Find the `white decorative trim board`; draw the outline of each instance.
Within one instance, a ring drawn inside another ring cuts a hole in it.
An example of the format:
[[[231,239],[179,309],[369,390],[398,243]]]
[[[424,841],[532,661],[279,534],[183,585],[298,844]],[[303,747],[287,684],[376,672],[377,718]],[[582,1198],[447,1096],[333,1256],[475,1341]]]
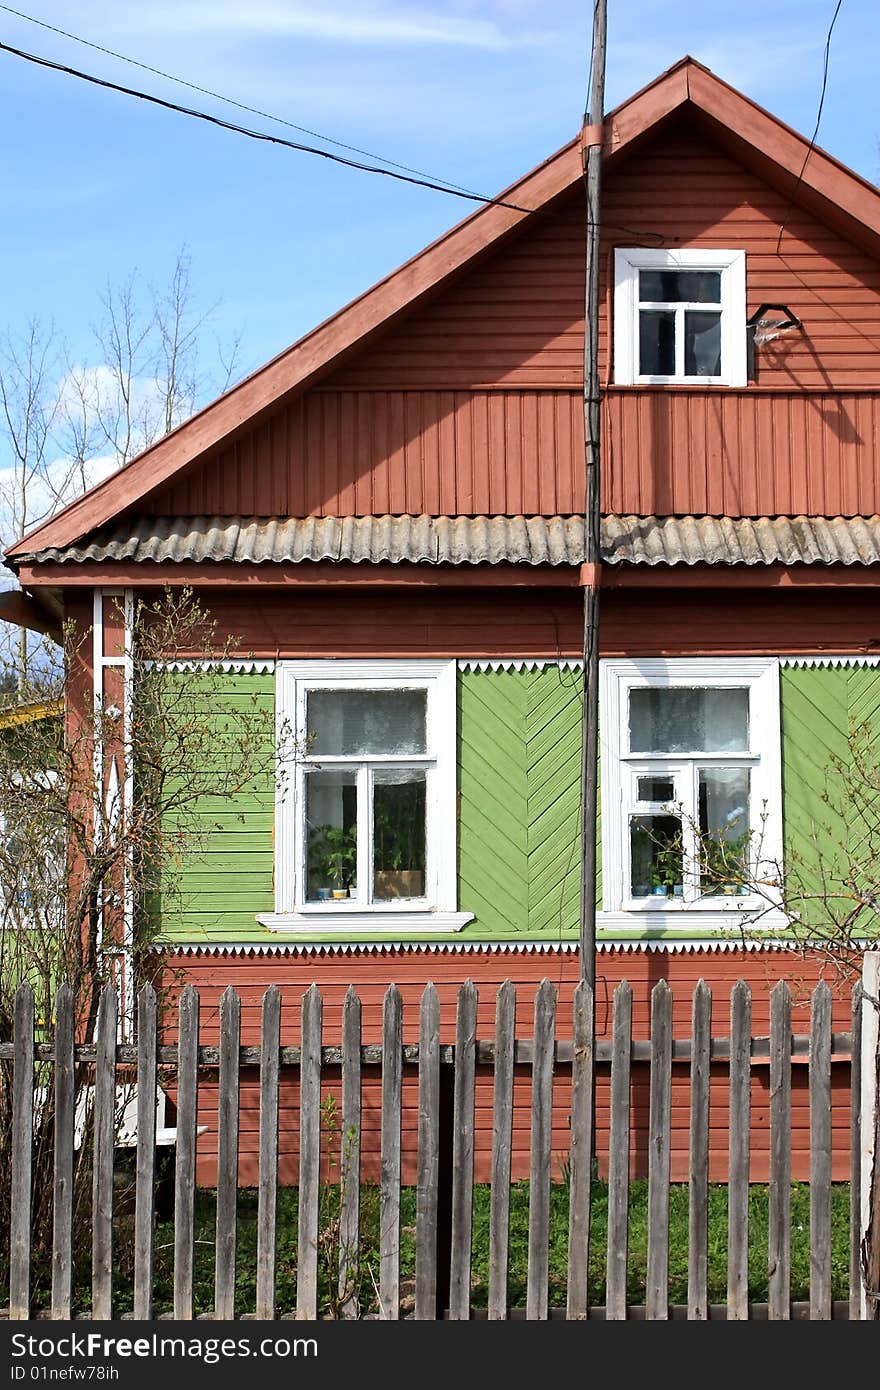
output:
[[[509,671],[538,670],[547,667],[555,667],[567,669],[583,669],[583,658],[502,658],[498,659],[466,658],[458,661],[458,670],[501,671]]]
[[[792,655],[779,657],[780,665],[784,667],[853,667],[862,666],[875,667],[880,665],[880,655],[866,655],[851,654],[849,655],[822,655],[800,656]]]
[[[228,943],[158,943],[151,949],[171,955],[321,954],[380,954],[384,952],[411,953],[565,954],[578,952],[578,943],[574,941],[471,941],[412,942],[391,940],[368,942],[342,941],[338,942]],[[735,951],[800,950],[796,943],[770,938],[763,940],[704,940],[683,938],[660,940],[628,940],[597,942],[597,952],[604,953],[616,950],[631,954],[640,951],[683,953],[718,953]]]
[[[275,661],[271,659],[226,659],[204,660],[177,659],[161,663],[168,670],[178,672],[205,671],[222,670],[225,674],[231,672],[252,674],[272,673],[275,668]]]

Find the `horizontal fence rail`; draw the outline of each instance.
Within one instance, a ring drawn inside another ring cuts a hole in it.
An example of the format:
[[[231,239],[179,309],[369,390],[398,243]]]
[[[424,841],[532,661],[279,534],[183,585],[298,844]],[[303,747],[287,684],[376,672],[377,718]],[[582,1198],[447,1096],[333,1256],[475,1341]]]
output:
[[[614,991],[609,1038],[594,1038],[594,997],[585,981],[575,990],[569,1037],[560,1025],[558,991],[546,979],[535,992],[528,1037],[516,1036],[516,992],[509,980],[497,991],[494,1039],[477,1039],[478,992],[468,980],[458,990],[454,1042],[441,1042],[441,1003],[433,984],[424,990],[405,1044],[402,994],[391,984],[384,998],[381,1043],[364,1041],[360,998],[352,987],[333,1018],[317,986],[288,1001],[274,985],[262,997],[259,1046],[241,1045],[241,999],[230,986],[210,1018],[219,1044],[201,1042],[199,991],[188,985],[163,1019],[150,984],[139,992],[137,1044],[116,1041],[117,998],[112,984],[100,996],[94,1041],[76,1041],[76,1002],[65,985],[58,993],[54,1039],[35,1041],[33,994],[25,983],[17,992],[13,1040],[0,1042],[0,1081],[10,1097],[10,1209],[3,1216],[9,1318],[52,1317],[339,1317],[649,1319],[839,1318],[859,1315],[860,1090],[849,1088],[849,1229],[848,1288],[833,1283],[832,1061],[845,1059],[859,1076],[860,986],[853,992],[851,1032],[832,1031],[832,993],[824,981],[812,992],[809,1034],[792,1034],[792,995],[783,981],[771,991],[769,1036],[752,1036],[752,992],[740,980],[722,1007],[702,980],[693,993],[690,1038],[673,1038],[672,990],[661,980],[651,991],[650,1038],[633,1038],[633,991],[625,980]],[[792,1095],[809,1108],[808,1279],[803,1295],[792,1298]],[[157,1086],[173,1097],[177,1113],[166,1183],[174,1204],[162,1213]],[[766,1103],[766,1182],[755,1188],[755,1066],[770,1072]],[[763,1270],[755,1268],[755,1192],[766,1195]],[[682,1244],[687,1256],[683,1295],[670,1296],[671,1262]],[[245,1134],[254,1146],[252,1191],[241,1187]],[[41,1204],[39,1159],[49,1152],[49,1202]],[[282,1153],[296,1158],[294,1183],[279,1176]],[[727,1262],[710,1287],[710,1248]],[[793,1058],[807,1085],[793,1091]],[[641,1146],[646,1186],[633,1165]],[[281,1044],[285,1024],[302,1042]],[[210,1194],[197,1185],[210,1172]]]

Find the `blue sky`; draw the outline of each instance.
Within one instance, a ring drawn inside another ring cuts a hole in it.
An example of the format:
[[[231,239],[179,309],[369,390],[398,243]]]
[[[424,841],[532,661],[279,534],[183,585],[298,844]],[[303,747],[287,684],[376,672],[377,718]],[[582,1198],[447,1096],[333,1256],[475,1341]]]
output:
[[[5,209],[0,224],[3,288],[0,328],[20,329],[32,314],[53,322],[83,356],[102,285],[137,268],[147,280],[164,283],[182,244],[191,252],[193,282],[201,305],[219,303],[213,325],[223,338],[241,333],[243,368],[259,365],[463,216],[470,204],[246,140],[0,54],[0,141]],[[29,14],[284,118],[487,193],[494,193],[566,141],[578,128],[585,98],[590,4],[585,0],[169,0],[122,0],[100,8],[87,0],[31,0]],[[683,0],[610,0],[607,105],[613,106],[687,52],[809,136],[819,96],[824,41],[835,0],[711,0],[700,8]],[[870,180],[880,176],[877,64],[880,16],[877,0],[845,0],[835,29],[820,143]],[[63,39],[0,10],[0,41],[91,72],[295,138],[303,138]]]

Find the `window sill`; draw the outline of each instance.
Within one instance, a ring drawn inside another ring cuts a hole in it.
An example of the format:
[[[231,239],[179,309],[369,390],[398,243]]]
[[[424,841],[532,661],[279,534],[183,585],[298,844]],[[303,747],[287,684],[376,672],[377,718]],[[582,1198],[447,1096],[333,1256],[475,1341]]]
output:
[[[409,935],[443,932],[459,932],[475,915],[470,912],[456,912],[405,910],[371,912],[346,910],[340,911],[318,909],[304,912],[269,913],[258,914],[256,920],[270,931],[283,932],[290,935],[309,936],[331,930],[345,936],[369,937],[385,931],[403,932]]]
[[[757,931],[777,931],[791,926],[788,916],[781,912],[756,905],[751,906],[734,898],[728,905],[707,909],[698,906],[664,907],[645,909],[603,911],[597,912],[597,928],[601,930],[634,929],[658,929],[689,934],[695,930],[736,930],[742,927]]]

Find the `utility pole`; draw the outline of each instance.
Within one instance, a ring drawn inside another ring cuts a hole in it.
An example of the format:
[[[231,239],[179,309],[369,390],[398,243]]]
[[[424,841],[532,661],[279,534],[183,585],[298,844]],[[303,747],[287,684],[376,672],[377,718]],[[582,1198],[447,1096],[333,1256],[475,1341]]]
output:
[[[584,707],[582,725],[581,810],[580,976],[595,990],[596,925],[598,724],[599,704],[600,469],[601,402],[598,353],[600,285],[600,201],[607,21],[607,0],[596,0],[594,8],[589,106],[585,116],[582,146],[586,191],[586,266],[584,360],[585,495],[585,552],[581,575],[583,598]]]

